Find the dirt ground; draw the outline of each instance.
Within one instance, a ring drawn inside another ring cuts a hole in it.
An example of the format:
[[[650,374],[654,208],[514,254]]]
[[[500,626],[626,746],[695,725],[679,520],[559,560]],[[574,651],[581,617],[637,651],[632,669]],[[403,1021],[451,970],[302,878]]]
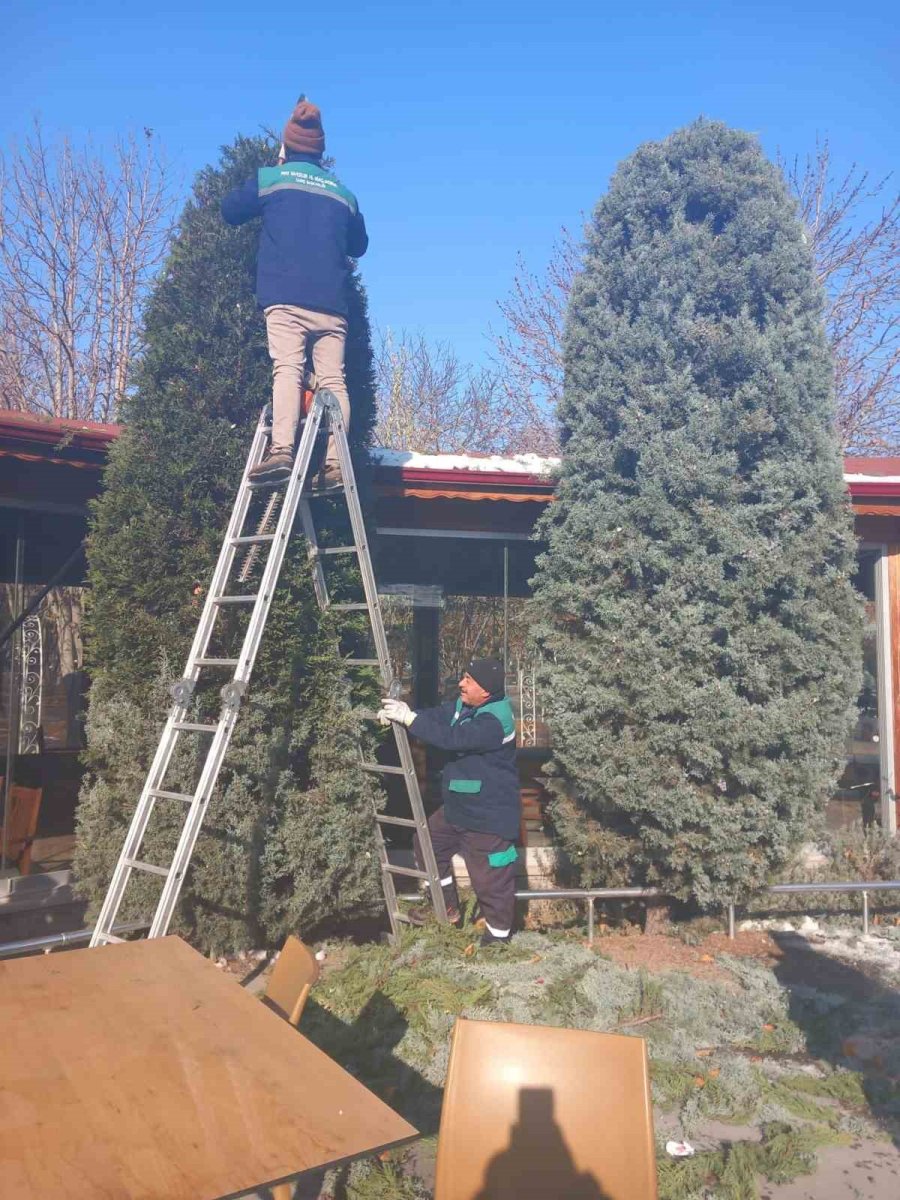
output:
[[[708,934],[696,945],[688,944],[676,934],[646,934],[636,930],[625,933],[612,932],[595,938],[594,947],[595,951],[620,966],[651,971],[679,970],[688,972],[695,977],[729,981],[729,974],[716,961],[716,956],[725,953],[735,957],[752,958],[772,967],[780,960],[783,952],[769,934],[764,932],[738,933],[732,941],[723,933]]]

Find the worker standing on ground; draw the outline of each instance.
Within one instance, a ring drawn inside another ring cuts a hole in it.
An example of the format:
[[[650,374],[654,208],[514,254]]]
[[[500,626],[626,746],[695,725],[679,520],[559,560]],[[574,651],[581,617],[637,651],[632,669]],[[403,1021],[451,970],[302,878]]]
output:
[[[506,696],[504,666],[497,658],[473,659],[459,681],[459,700],[416,713],[401,700],[384,699],[379,717],[404,724],[412,735],[453,755],[442,771],[442,805],[428,822],[448,915],[455,924],[460,920],[459,901],[452,869],[452,856],[462,855],[486,925],[482,945],[508,943],[512,934],[515,901],[516,847],[520,824],[520,796],[515,754],[516,737],[513,711]],[[423,924],[431,909],[422,907],[407,913],[413,923]],[[418,843],[415,852],[420,868],[424,869]]]
[[[269,354],[273,361],[273,422],[271,443],[265,460],[250,473],[253,481],[275,481],[288,476],[293,462],[295,438],[301,414],[307,351],[311,353],[318,388],[330,390],[339,401],[345,425],[349,427],[351,409],[343,370],[348,312],[349,258],[361,258],[369,245],[365,224],[355,196],[321,165],[326,143],[319,108],[301,97],[285,127],[278,166],[266,167],[223,198],[221,209],[225,221],[235,226],[262,215],[257,265],[257,302],[265,313]],[[326,489],[340,484],[335,445],[331,437],[319,482]]]

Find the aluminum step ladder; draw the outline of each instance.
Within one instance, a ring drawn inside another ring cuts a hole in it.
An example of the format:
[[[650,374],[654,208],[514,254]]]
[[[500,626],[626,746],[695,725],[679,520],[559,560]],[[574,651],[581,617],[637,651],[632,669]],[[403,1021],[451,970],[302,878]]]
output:
[[[306,418],[290,478],[279,483],[250,483],[250,471],[262,461],[270,440],[269,408],[260,417],[222,546],[181,680],[172,689],[174,699],[91,938],[90,946],[121,941],[113,932],[126,889],[135,872],[163,877],[164,883],[149,929],[150,939],[166,935],[250,679],[285,555],[299,511],[319,607],[334,611],[367,612],[376,658],[344,658],[347,667],[378,667],[386,694],[396,692],[378,593],[344,424],[338,401],[330,391],[322,390],[316,394]],[[438,922],[447,922],[446,907],[405,726],[391,723],[400,763],[399,767],[359,758],[362,771],[403,777],[411,816],[392,816],[374,810],[374,823],[384,892],[393,938],[397,937],[405,915],[399,908],[394,876],[406,876],[425,883]],[[353,535],[353,546],[319,547],[307,487],[319,429],[333,433],[343,489],[322,493],[326,499],[345,497]],[[187,813],[171,862],[165,865],[144,861],[140,850],[156,803],[183,805]],[[179,737],[212,735],[194,791],[184,792],[166,788],[166,778]],[[324,564],[329,555],[356,555],[365,599],[354,603],[331,603]],[[252,607],[240,650],[234,658],[210,655],[210,644],[219,614],[234,605]],[[230,678],[221,689],[221,709],[216,723],[191,720],[190,711],[195,689],[203,671],[228,669]],[[425,870],[391,863],[383,831],[388,825],[412,829],[418,838]],[[280,508],[269,502],[255,533],[244,532],[254,494],[264,490],[282,492]],[[234,573],[238,583],[248,580],[248,562],[262,559],[266,555],[257,591],[247,595],[228,587]],[[363,719],[376,720],[373,712],[358,712]]]

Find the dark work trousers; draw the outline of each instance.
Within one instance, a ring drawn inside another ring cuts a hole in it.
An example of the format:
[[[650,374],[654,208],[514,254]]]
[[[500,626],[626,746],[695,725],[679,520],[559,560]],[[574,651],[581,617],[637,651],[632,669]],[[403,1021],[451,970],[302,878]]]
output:
[[[442,806],[430,818],[428,823],[447,908],[459,908],[459,900],[452,870],[452,856],[459,853],[464,861],[483,916],[488,927],[495,935],[504,936],[511,931],[514,919],[516,862],[497,867],[490,865],[487,855],[508,850],[514,844],[492,833],[464,829],[448,823]],[[416,837],[415,854],[420,869],[425,869]]]

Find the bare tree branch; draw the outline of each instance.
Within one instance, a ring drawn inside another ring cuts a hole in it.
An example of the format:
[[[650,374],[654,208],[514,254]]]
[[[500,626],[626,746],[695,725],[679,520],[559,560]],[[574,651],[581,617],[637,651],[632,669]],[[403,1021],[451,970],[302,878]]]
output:
[[[466,369],[448,344],[430,345],[421,335],[403,334],[395,336],[389,331],[379,334],[375,352],[375,366],[378,412],[376,439],[381,445],[427,453],[498,453],[526,449],[533,415],[527,403],[520,403],[499,385],[496,375],[487,369]]]
[[[76,150],[66,138],[48,146],[36,121],[32,136],[0,158],[0,401],[5,407],[69,418],[114,420],[128,387],[130,366],[138,349],[137,320],[149,281],[165,252],[171,226],[173,199],[166,168],[159,155],[152,131],[115,143],[108,162],[88,146]]]
[[[834,177],[829,143],[825,139],[807,159],[779,163],[796,198],[811,240],[818,276],[826,295],[825,321],[834,362],[839,431],[847,451],[859,453],[900,452],[900,195],[890,190],[890,178],[875,179],[854,163],[842,176]],[[562,335],[569,292],[579,266],[580,248],[574,237],[564,227],[543,276],[531,272],[521,257],[509,296],[498,305],[505,321],[505,331],[493,335],[498,372],[507,395],[528,396],[536,409],[544,415],[545,451],[556,448],[556,428],[552,414],[563,388]]]
[[[900,448],[900,224],[900,195],[889,191],[890,178],[875,179],[854,163],[842,176],[834,177],[829,142],[823,139],[805,160],[781,163],[811,237],[819,279],[827,292],[826,325],[834,359],[839,428],[845,447],[850,451],[882,453]]]

